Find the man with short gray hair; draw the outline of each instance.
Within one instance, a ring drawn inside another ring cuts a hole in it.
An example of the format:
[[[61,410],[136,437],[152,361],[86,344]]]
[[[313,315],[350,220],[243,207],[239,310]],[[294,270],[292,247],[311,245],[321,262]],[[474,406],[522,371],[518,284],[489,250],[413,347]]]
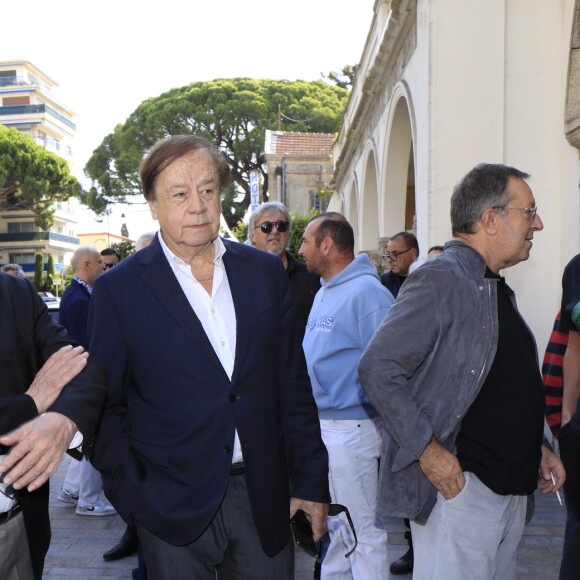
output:
[[[23,278],[25,277],[22,267],[18,264],[6,264],[2,266],[1,271],[8,274]]]
[[[452,241],[446,243],[444,254],[414,270],[360,360],[359,373],[364,391],[384,421],[388,434],[381,473],[379,515],[410,518],[414,547],[414,579],[515,579],[515,552],[523,532],[528,497],[538,485],[543,493],[556,491],[564,484],[565,472],[560,461],[543,442],[544,400],[534,338],[517,309],[513,292],[499,274],[502,269],[528,259],[534,234],[543,229],[532,191],[525,181],[527,174],[505,165],[481,164],[470,171],[456,187],[451,200]]]
[[[281,202],[269,202],[261,205],[253,212],[249,220],[248,229],[248,236],[252,245],[261,250],[279,256],[288,275],[299,332],[303,338],[309,313],[313,303],[314,297],[321,285],[319,276],[308,272],[305,263],[295,259],[287,250],[292,226],[292,218],[286,207]]]

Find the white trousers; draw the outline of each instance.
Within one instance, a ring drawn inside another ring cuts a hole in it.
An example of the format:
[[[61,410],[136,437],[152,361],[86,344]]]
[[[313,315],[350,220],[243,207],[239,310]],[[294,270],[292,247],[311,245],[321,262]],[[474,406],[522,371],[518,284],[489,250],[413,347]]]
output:
[[[497,495],[480,481],[473,473],[465,472],[466,483],[462,491],[454,499],[446,500],[438,492],[436,503],[425,525],[421,525],[411,522],[414,553],[413,580],[514,580],[516,571],[516,551],[524,530],[527,496]]]
[[[79,496],[78,505],[85,507],[95,507],[100,501],[102,486],[102,480],[99,472],[95,469],[87,458],[83,457],[81,461],[71,458],[70,462],[63,485],[63,489]]]
[[[348,508],[352,518],[358,539],[357,549],[348,559],[344,556],[354,546],[354,540],[348,522],[344,514],[328,518],[330,544],[322,564],[321,573],[322,580],[383,580],[389,576],[389,566],[387,554],[388,538],[386,530],[376,521],[376,508],[379,464],[382,443],[381,436],[383,429],[381,420],[377,418],[360,420],[320,420],[322,437],[328,451],[329,459],[329,485],[332,502],[342,504]]]

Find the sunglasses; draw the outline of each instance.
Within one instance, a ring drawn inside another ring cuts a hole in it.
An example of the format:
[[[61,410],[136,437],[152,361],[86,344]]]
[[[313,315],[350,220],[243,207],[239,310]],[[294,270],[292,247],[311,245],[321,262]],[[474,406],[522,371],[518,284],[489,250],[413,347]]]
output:
[[[255,229],[260,228],[263,233],[267,234],[271,233],[274,226],[276,226],[278,232],[283,233],[287,231],[289,227],[289,221],[276,221],[274,222],[266,221],[255,227]]]
[[[113,267],[116,264],[103,264],[103,265],[105,269],[109,269]]]

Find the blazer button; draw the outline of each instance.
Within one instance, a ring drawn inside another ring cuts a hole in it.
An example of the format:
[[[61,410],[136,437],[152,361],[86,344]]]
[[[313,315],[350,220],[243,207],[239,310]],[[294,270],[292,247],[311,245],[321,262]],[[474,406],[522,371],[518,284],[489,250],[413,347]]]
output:
[[[231,454],[232,452],[232,448],[228,445],[227,444],[224,448],[225,453],[227,454]]]
[[[229,402],[231,403],[235,403],[237,399],[237,398],[236,394],[232,393],[230,393],[228,397]]]

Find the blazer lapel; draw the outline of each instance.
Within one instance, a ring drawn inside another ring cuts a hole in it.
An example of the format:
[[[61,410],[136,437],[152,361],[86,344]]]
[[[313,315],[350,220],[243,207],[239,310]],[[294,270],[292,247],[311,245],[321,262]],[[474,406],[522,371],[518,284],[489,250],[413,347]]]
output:
[[[166,310],[177,326],[196,343],[200,350],[217,366],[224,372],[223,368],[206,334],[200,321],[193,310],[167,261],[157,237],[144,251],[140,261],[141,270],[140,274],[143,281],[156,297],[158,301]]]
[[[236,243],[223,239],[226,250],[223,256],[224,264],[228,278],[228,282],[231,290],[236,316],[236,349],[232,382],[234,381],[239,371],[240,366],[243,362],[246,346],[250,337],[250,331],[252,322],[253,280],[250,274],[250,266],[237,250]]]

